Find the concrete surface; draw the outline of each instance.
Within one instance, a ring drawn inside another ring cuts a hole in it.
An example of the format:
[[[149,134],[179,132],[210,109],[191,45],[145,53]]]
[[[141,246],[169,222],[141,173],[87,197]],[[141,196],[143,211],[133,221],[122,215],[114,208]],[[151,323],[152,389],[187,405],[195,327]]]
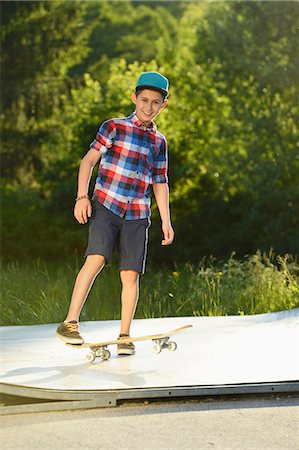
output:
[[[115,408],[78,411],[25,414],[17,416],[5,416],[1,418],[1,450],[53,449],[58,450],[78,449],[131,450],[191,450],[195,449],[244,450],[298,450],[299,434],[298,426],[299,410],[299,398],[289,396],[255,399],[221,400],[125,405]]]

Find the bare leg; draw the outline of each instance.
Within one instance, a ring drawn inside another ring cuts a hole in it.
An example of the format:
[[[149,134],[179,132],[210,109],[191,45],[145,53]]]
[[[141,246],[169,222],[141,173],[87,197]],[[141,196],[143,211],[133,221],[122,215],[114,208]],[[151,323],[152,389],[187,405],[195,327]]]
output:
[[[76,280],[67,317],[66,316],[65,322],[69,321],[74,320],[78,321],[81,311],[86,300],[90,290],[96,277],[103,268],[105,264],[105,260],[104,256],[100,255],[88,255],[86,260],[79,273]]]
[[[121,326],[121,333],[130,334],[130,326],[135,313],[139,295],[139,273],[131,270],[123,270],[119,272],[122,284],[122,292],[121,297],[122,303]]]

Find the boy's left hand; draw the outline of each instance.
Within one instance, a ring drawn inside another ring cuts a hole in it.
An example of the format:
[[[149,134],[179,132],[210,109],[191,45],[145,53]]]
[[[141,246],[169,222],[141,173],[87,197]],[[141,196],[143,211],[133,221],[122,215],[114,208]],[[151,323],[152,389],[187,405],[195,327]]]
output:
[[[164,235],[164,239],[162,240],[161,245],[169,245],[173,242],[174,238],[174,232],[171,225],[169,224],[163,225],[162,223],[162,230]]]

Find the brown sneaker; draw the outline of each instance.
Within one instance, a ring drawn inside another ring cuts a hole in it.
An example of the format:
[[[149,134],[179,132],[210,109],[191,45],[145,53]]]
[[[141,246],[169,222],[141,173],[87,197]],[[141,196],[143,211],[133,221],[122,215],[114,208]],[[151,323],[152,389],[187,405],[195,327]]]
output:
[[[84,340],[79,333],[79,326],[77,321],[73,320],[73,321],[66,322],[62,322],[58,327],[56,333],[57,337],[58,337],[65,342],[72,344],[83,344]]]
[[[127,343],[123,342],[123,343],[117,345],[117,354],[120,355],[134,355],[135,353],[135,347],[133,343]],[[118,340],[125,340],[125,338],[129,338],[131,337],[127,334],[120,334],[118,338]]]

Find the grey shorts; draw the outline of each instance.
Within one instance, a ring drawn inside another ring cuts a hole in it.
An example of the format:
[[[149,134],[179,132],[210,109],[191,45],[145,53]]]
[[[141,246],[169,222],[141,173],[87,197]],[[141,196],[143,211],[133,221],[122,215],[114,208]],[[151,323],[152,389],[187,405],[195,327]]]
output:
[[[97,254],[104,256],[107,264],[111,263],[113,248],[116,248],[119,259],[119,270],[133,270],[141,274],[145,274],[145,268],[147,252],[148,236],[148,230],[151,223],[149,218],[132,220],[126,220],[116,215],[106,208],[96,200],[92,200],[92,215],[89,221],[89,238],[85,256]]]

